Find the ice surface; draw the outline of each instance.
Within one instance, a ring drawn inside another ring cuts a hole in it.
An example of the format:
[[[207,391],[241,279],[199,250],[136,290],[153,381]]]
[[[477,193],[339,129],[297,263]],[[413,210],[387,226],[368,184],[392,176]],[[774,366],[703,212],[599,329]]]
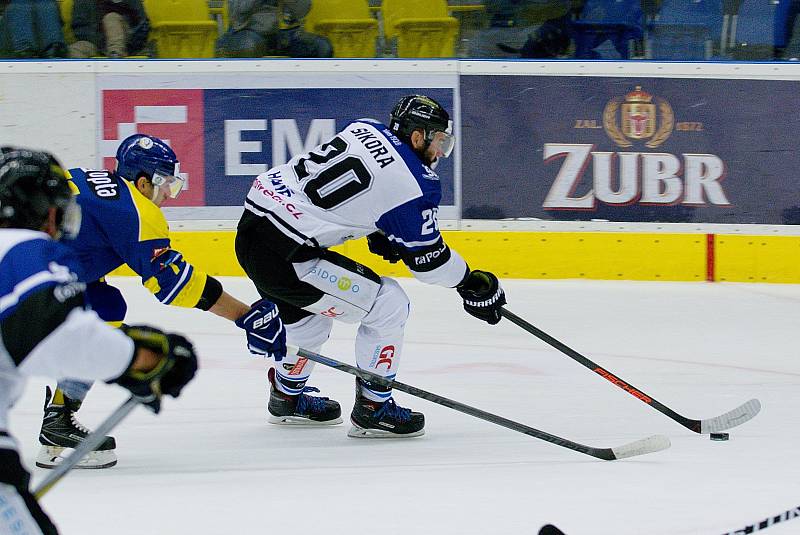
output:
[[[397,402],[426,413],[427,435],[413,440],[373,441],[346,438],[347,425],[306,430],[266,424],[266,362],[250,356],[236,326],[204,312],[162,307],[133,279],[113,280],[129,298],[129,323],[148,322],[186,333],[198,346],[203,370],[179,400],[166,400],[163,413],[156,417],[139,408],[115,430],[120,465],[110,470],[70,472],[42,501],[64,535],[355,534],[536,534],[543,524],[554,523],[568,535],[721,534],[800,505],[800,359],[800,286],[778,285],[572,281],[506,281],[509,309],[683,415],[701,419],[721,414],[756,396],[764,409],[753,421],[731,430],[729,442],[715,442],[687,430],[505,320],[493,327],[465,315],[456,292],[401,279],[413,303],[399,380],[566,438],[594,446],[616,446],[654,434],[667,434],[673,447],[660,453],[612,462],[597,460],[400,393]],[[33,469],[45,382],[34,380],[12,413],[12,428],[37,483],[46,471]],[[342,404],[347,415],[353,403],[353,377],[317,364],[311,383]],[[82,422],[93,427],[126,398],[122,389],[98,384],[79,413]],[[354,326],[338,325],[321,353],[352,364]],[[222,278],[227,290],[246,301],[257,297],[248,280]],[[768,535],[800,533],[800,518],[769,528]]]

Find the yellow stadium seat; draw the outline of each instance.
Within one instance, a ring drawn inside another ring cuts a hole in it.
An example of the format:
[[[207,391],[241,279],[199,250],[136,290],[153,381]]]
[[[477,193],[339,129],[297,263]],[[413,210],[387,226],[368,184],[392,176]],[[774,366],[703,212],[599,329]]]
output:
[[[214,43],[217,36],[217,25],[210,17],[209,9],[206,0],[144,0],[144,5],[151,24],[151,37],[156,41],[159,58],[207,58],[214,57]]]
[[[220,35],[228,30],[229,25],[228,8],[228,0],[208,0],[209,13],[212,19],[217,21]]]
[[[59,0],[58,4],[59,4],[60,13],[63,24],[63,31],[66,43],[73,43],[75,39],[71,26],[73,2],[73,0]]]
[[[397,39],[397,57],[455,57],[455,43],[458,31],[458,20],[448,15],[447,0],[383,0],[381,9],[384,23],[384,32],[387,39]]]
[[[326,37],[331,41],[334,52],[334,58],[376,57],[376,41],[378,33],[378,22],[370,13],[367,0],[314,0],[310,11],[305,19],[305,31]]]

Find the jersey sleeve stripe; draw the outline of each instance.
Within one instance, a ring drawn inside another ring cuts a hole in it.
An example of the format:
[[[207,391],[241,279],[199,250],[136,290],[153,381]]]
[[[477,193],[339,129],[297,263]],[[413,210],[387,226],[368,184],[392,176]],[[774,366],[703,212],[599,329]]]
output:
[[[421,241],[406,241],[399,237],[392,234],[387,236],[390,241],[394,241],[402,245],[407,248],[416,247],[424,247],[433,245],[437,243],[442,238],[437,232],[435,237],[429,240]]]
[[[48,271],[42,271],[31,276],[23,280],[16,284],[10,293],[0,298],[0,315],[11,307],[15,306],[23,295],[41,285],[50,282],[66,282],[71,280],[72,276],[67,269],[64,273],[55,273]]]
[[[168,304],[171,303],[175,296],[181,291],[188,281],[191,275],[193,268],[190,264],[186,263],[182,269],[180,277],[177,284],[173,288],[169,294],[163,299],[160,301],[164,304]]]

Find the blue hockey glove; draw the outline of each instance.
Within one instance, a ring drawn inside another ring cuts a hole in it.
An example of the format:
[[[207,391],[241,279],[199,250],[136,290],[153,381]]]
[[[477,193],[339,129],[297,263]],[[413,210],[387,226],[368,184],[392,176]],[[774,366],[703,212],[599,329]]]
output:
[[[246,331],[248,348],[252,354],[275,358],[277,363],[284,358],[287,352],[286,343],[286,333],[285,328],[279,316],[277,306],[267,299],[263,299],[253,304],[250,310],[234,322],[236,325]]]

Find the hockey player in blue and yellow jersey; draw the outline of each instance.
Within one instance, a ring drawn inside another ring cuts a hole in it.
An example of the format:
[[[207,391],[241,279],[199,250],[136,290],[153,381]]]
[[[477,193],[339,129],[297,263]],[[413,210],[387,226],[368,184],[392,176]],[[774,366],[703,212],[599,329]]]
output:
[[[80,264],[75,269],[87,284],[87,297],[94,310],[107,322],[119,326],[125,318],[127,305],[120,291],[105,282],[104,277],[125,263],[141,277],[142,283],[162,304],[206,310],[233,321],[247,331],[248,346],[253,353],[281,358],[285,349],[284,329],[274,304],[263,299],[252,308],[226,293],[220,282],[190,264],[180,252],[171,248],[168,224],[159,207],[166,199],[177,197],[183,187],[177,156],[167,144],[156,137],[138,134],[123,140],[117,152],[116,171],[77,169],[69,170],[71,187],[82,212],[82,226],[76,237],[62,242],[73,251]],[[39,438],[42,445],[36,464],[41,467],[51,468],[58,463],[64,448],[74,448],[88,432],[74,417],[91,384],[69,380],[61,380],[51,398],[48,388],[45,403],[45,414]],[[88,468],[105,468],[116,464],[114,437],[107,437],[98,450],[87,456],[79,467]]]

